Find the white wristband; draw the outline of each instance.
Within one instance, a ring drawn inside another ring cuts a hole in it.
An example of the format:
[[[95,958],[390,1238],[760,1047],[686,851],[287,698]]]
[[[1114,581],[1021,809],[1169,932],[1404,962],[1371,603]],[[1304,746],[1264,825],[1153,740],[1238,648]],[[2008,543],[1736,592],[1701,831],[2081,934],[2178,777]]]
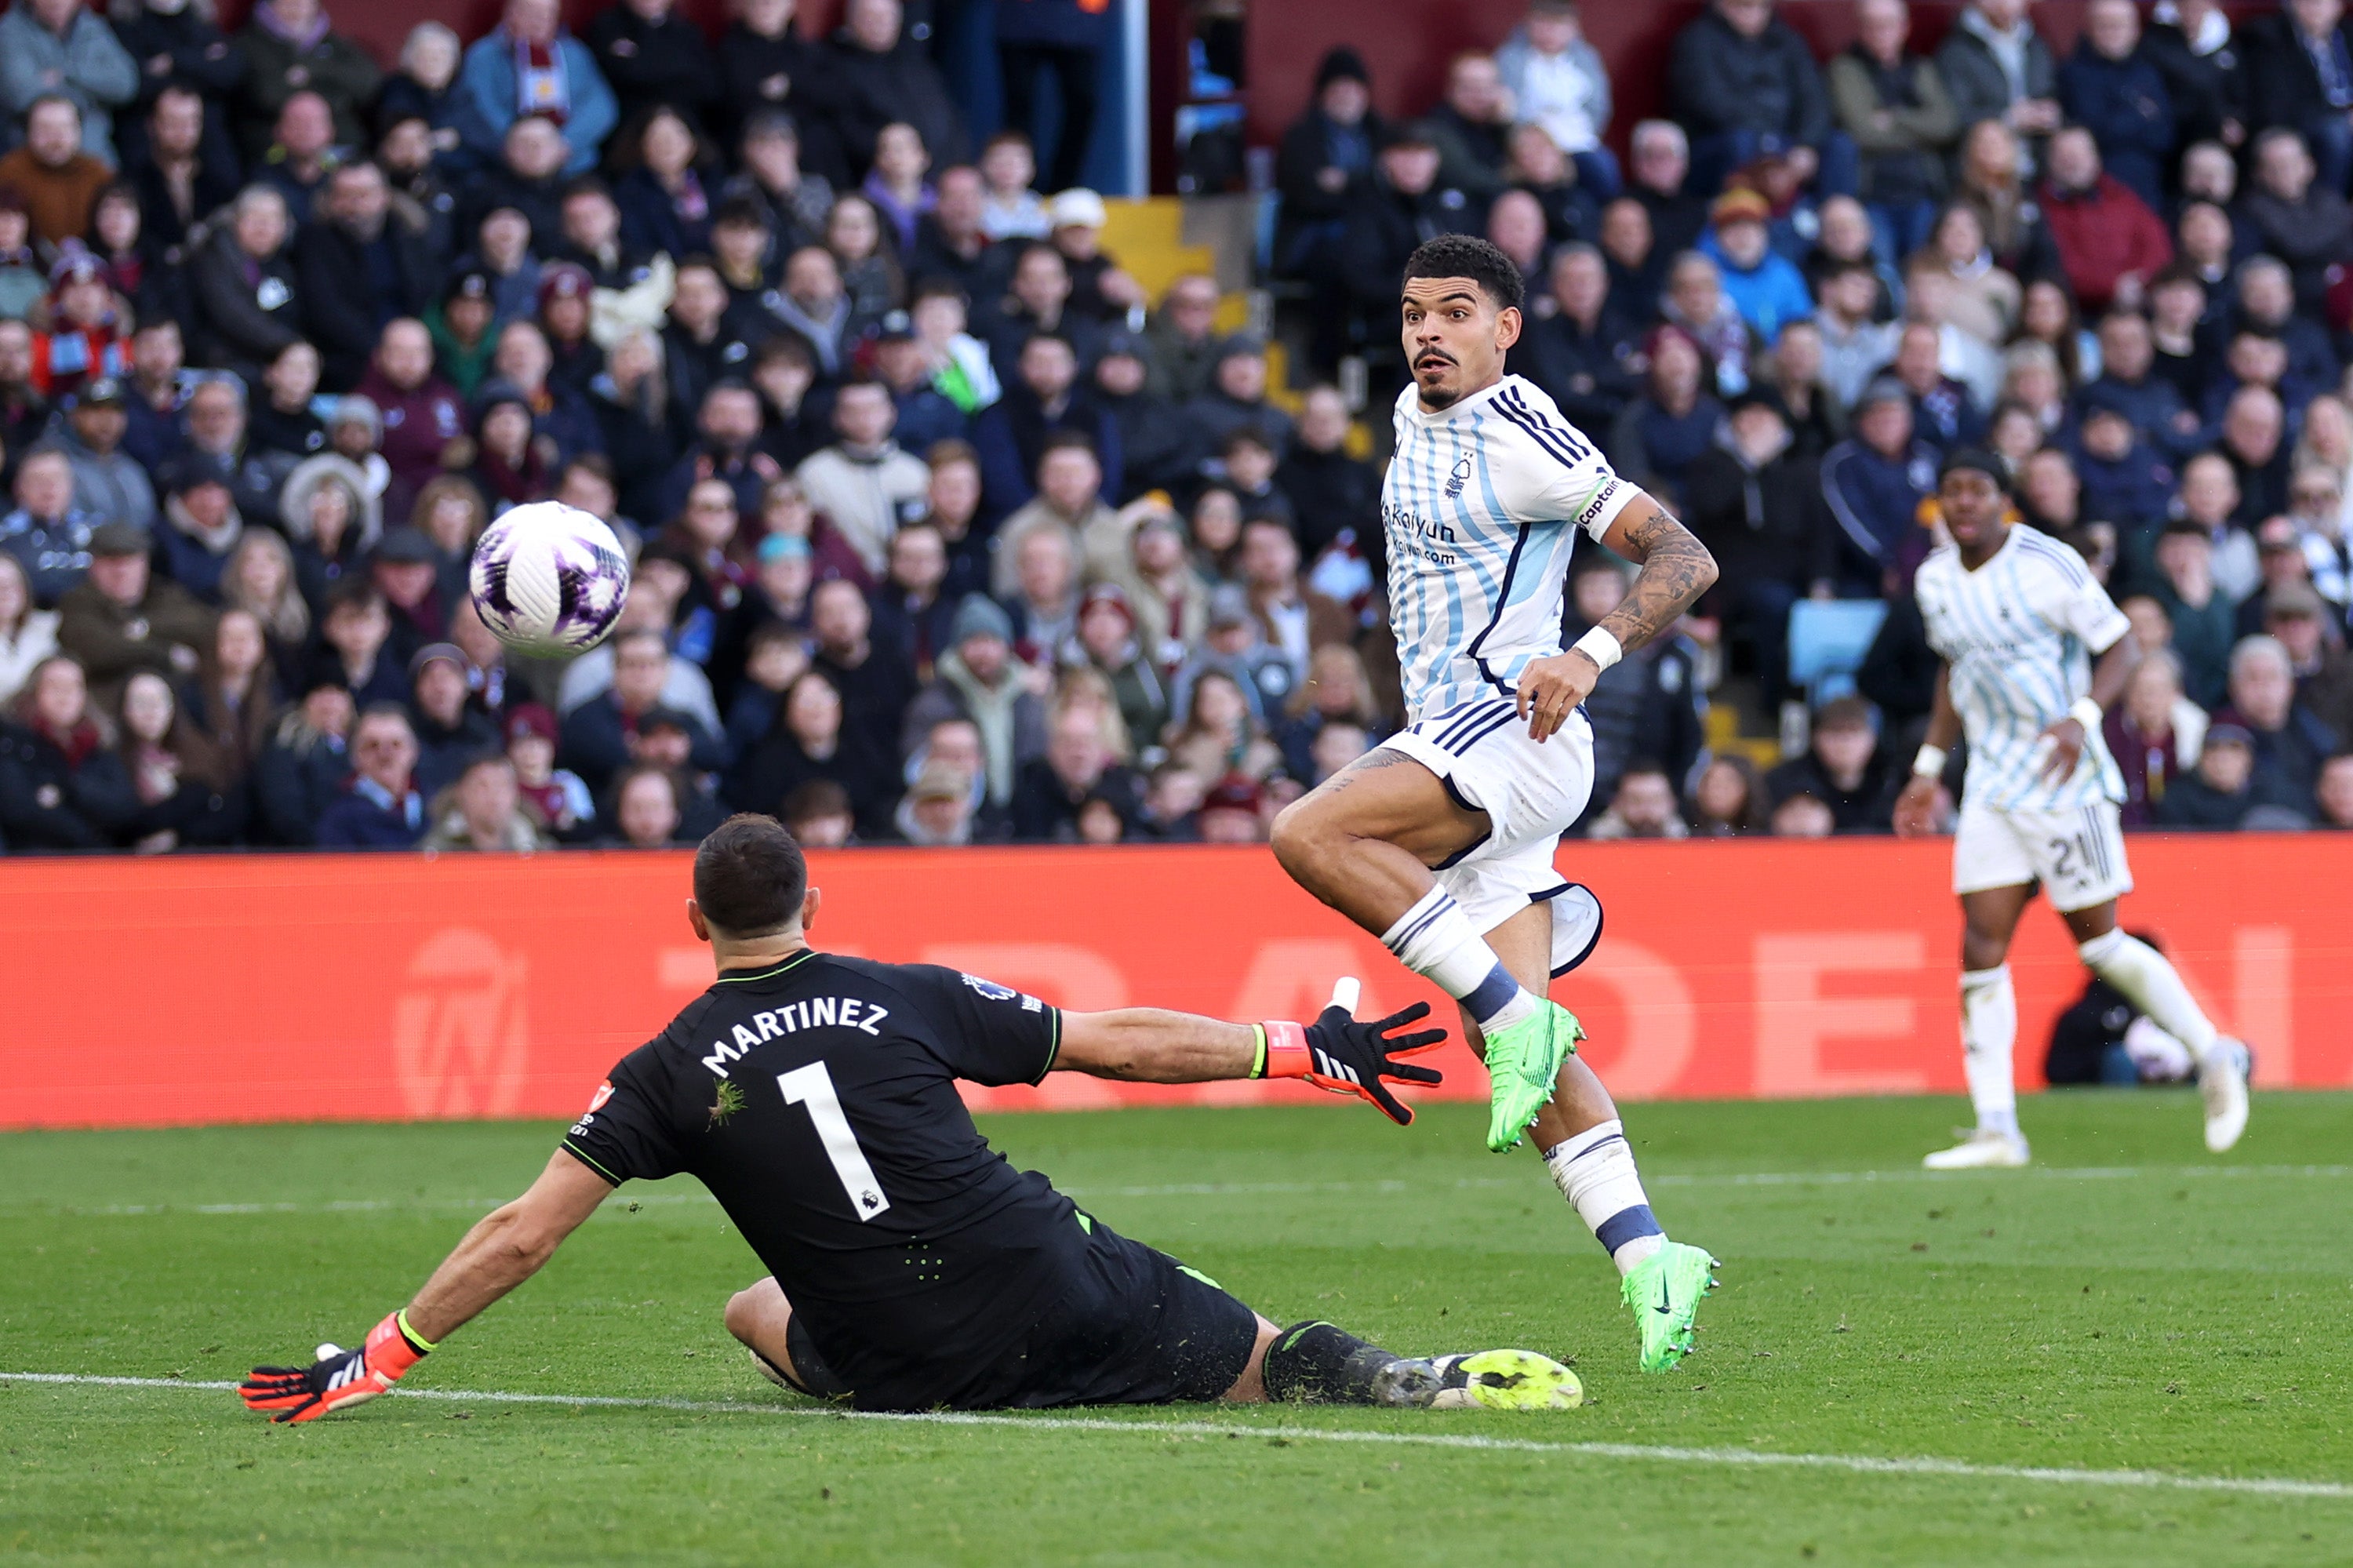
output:
[[[1583,634],[1573,646],[1573,651],[1581,652],[1592,660],[1601,671],[1607,671],[1623,657],[1622,646],[1614,635],[1599,626],[1595,626]]]
[[[1924,743],[1915,755],[1912,767],[1914,776],[1926,778],[1940,778],[1945,770],[1949,755],[1946,748]]]
[[[2087,695],[2076,700],[2070,707],[2068,716],[2074,718],[2088,735],[2100,733],[2104,719],[2104,710],[2094,699]]]

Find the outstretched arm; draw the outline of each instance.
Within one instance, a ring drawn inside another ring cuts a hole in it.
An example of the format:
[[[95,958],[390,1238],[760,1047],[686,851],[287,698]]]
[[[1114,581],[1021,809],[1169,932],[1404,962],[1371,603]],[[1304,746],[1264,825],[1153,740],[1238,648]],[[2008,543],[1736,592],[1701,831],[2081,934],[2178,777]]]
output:
[[[613,1184],[567,1151],[559,1149],[530,1190],[478,1222],[419,1290],[406,1310],[408,1323],[421,1337],[438,1342],[535,1274],[575,1229],[614,1191]]]
[[[1611,550],[1641,567],[1625,599],[1576,646],[1561,654],[1531,662],[1521,675],[1516,694],[1519,714],[1530,721],[1530,736],[1541,743],[1556,731],[1593,688],[1604,668],[1625,652],[1638,648],[1669,630],[1716,579],[1718,567],[1707,549],[1652,496],[1642,492],[1624,503],[1601,539]]]
[[[1054,1067],[1125,1081],[1176,1083],[1300,1076],[1328,1091],[1364,1097],[1402,1125],[1413,1115],[1390,1094],[1382,1081],[1439,1084],[1439,1072],[1400,1059],[1436,1048],[1447,1038],[1443,1030],[1396,1033],[1427,1016],[1429,1005],[1421,1002],[1384,1019],[1360,1022],[1352,1017],[1356,982],[1343,981],[1332,1003],[1312,1025],[1280,1021],[1247,1026],[1164,1010],[1140,1009],[1063,1014],[1061,1042]]]
[[[258,1366],[238,1389],[247,1404],[280,1422],[304,1422],[384,1393],[441,1340],[533,1275],[613,1190],[612,1184],[568,1152],[559,1150],[528,1192],[476,1224],[409,1303],[377,1324],[359,1350],[334,1351],[306,1367]]]

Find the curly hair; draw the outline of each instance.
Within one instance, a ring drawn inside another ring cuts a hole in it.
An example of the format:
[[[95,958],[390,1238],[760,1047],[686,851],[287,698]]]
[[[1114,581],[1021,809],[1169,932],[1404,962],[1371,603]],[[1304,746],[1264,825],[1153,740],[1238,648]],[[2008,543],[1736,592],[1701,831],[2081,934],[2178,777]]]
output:
[[[1497,309],[1520,309],[1525,303],[1525,283],[1518,267],[1504,252],[1485,238],[1465,234],[1447,234],[1420,244],[1407,263],[1403,279],[1466,277],[1474,281]]]

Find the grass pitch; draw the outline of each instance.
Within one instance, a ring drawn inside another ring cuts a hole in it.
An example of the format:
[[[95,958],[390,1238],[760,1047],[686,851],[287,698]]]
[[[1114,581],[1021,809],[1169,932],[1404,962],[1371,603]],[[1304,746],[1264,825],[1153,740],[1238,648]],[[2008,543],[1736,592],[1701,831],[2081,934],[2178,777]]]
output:
[[[1404,1132],[1354,1106],[995,1118],[990,1135],[1124,1232],[1176,1253],[1279,1321],[1323,1315],[1404,1352],[1521,1344],[1576,1361],[1590,1403],[1557,1416],[1193,1408],[1084,1412],[974,1425],[842,1418],[761,1383],[719,1322],[723,1298],[759,1272],[741,1241],[691,1181],[624,1189],[533,1282],[455,1337],[403,1386],[454,1397],[395,1397],[304,1428],[273,1428],[219,1390],[0,1381],[0,1554],[16,1561],[1117,1563],[1824,1562],[2324,1563],[2353,1558],[2353,1185],[2347,1096],[2264,1096],[2241,1152],[2206,1157],[2189,1096],[2130,1091],[2031,1099],[2036,1171],[1928,1177],[1915,1164],[1960,1112],[1953,1100],[1638,1106],[1628,1116],[1657,1209],[1673,1234],[1717,1251],[1724,1286],[1701,1314],[1701,1353],[1671,1376],[1641,1377],[1613,1271],[1527,1154],[1486,1155],[1481,1107],[1435,1107]],[[524,1186],[558,1135],[548,1123],[6,1135],[0,1142],[0,1372],[212,1382],[355,1338],[412,1290],[476,1213]],[[2233,1491],[2205,1483],[2253,1478],[2303,1486]],[[585,1395],[679,1404],[586,1405]]]

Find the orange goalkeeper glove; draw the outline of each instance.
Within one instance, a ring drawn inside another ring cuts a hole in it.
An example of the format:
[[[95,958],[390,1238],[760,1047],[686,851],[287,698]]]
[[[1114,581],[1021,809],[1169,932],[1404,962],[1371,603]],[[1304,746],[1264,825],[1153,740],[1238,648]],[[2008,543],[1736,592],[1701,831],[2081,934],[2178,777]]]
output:
[[[1313,1024],[1271,1021],[1260,1024],[1260,1055],[1252,1078],[1302,1078],[1324,1091],[1363,1097],[1399,1125],[1409,1125],[1415,1113],[1390,1092],[1386,1082],[1430,1085],[1443,1082],[1440,1071],[1402,1060],[1440,1047],[1448,1037],[1442,1028],[1396,1035],[1391,1033],[1427,1017],[1431,1009],[1422,1001],[1381,1020],[1360,1022],[1352,1015],[1358,987],[1353,980],[1341,980],[1332,1001]]]
[[[404,1309],[388,1316],[370,1331],[362,1349],[345,1351],[331,1344],[320,1346],[319,1359],[307,1368],[260,1366],[238,1385],[238,1393],[250,1409],[270,1414],[274,1423],[304,1422],[370,1400],[385,1392],[435,1346],[409,1329]]]

